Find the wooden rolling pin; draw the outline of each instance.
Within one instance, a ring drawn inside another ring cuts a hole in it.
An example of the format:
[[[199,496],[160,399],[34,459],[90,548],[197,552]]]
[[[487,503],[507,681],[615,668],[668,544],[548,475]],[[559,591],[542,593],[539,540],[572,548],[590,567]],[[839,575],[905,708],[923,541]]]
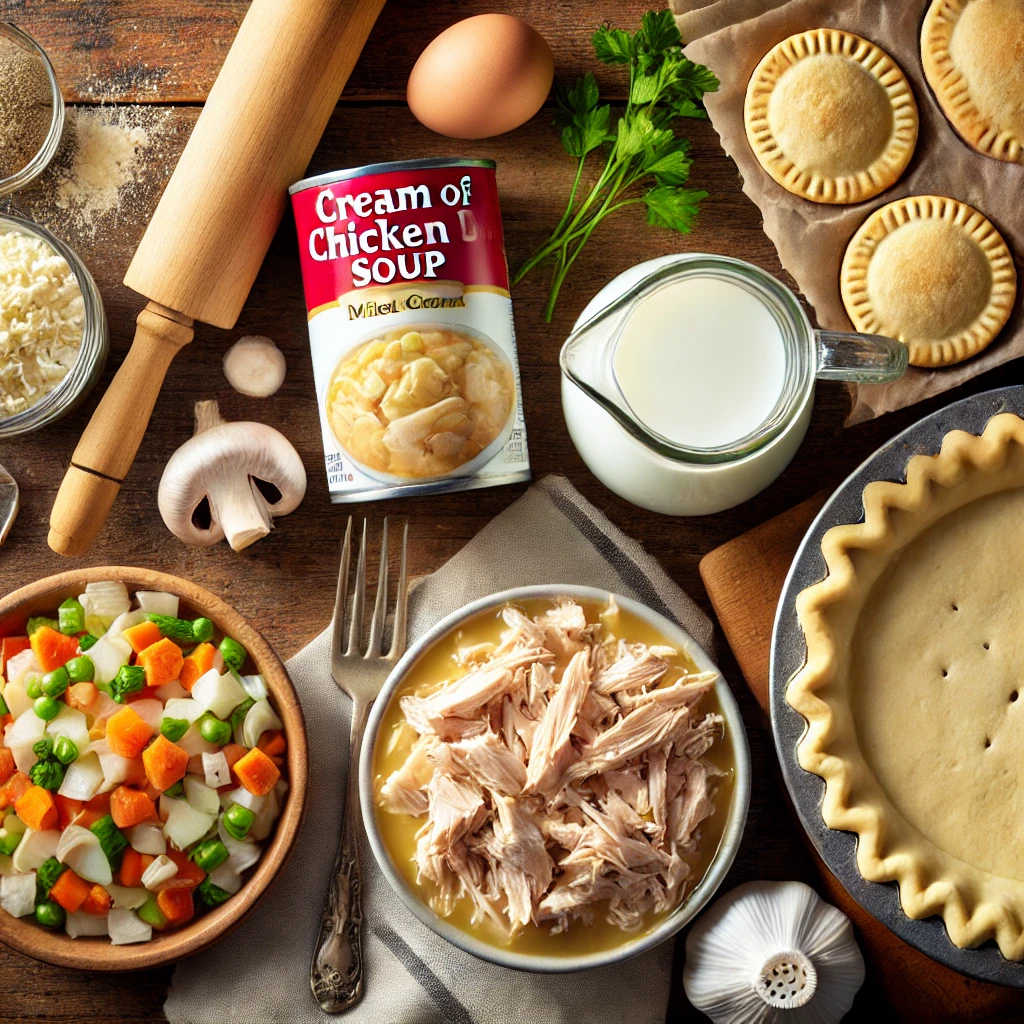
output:
[[[192,340],[194,320],[228,329],[234,326],[286,207],[287,187],[302,176],[385,0],[253,0],[195,127],[125,277],[125,283],[151,301],[138,317],[134,343],[98,406],[74,452],[51,513],[48,543],[59,554],[77,556],[85,554],[105,521],[142,440],[167,369],[177,352]]]

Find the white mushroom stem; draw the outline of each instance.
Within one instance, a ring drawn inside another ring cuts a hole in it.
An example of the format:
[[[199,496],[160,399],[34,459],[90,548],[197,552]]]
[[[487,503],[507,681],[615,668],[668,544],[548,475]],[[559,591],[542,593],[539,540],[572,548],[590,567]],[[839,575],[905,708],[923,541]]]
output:
[[[248,397],[263,398],[270,397],[278,391],[284,381],[286,369],[285,357],[270,338],[260,336],[245,336],[229,348],[224,357],[223,364],[225,376],[234,389]]]
[[[194,436],[177,450],[166,465],[159,487],[158,500],[161,515],[169,530],[187,544],[206,547],[226,538],[232,549],[238,552],[271,532],[273,517],[291,512],[302,501],[306,486],[305,470],[295,449],[280,433],[267,425],[253,422],[226,423],[220,416],[217,401],[204,401],[195,406],[196,428]],[[280,498],[272,503],[261,492],[255,481],[262,481],[278,490]],[[205,499],[209,506],[210,526],[195,522],[196,514]]]

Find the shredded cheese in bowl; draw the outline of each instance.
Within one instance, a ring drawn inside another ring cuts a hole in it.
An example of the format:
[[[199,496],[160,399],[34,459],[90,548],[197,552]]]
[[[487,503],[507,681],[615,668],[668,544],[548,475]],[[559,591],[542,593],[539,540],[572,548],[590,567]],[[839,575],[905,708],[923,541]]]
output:
[[[34,405],[61,382],[78,359],[85,330],[85,306],[80,285],[67,261],[40,237],[16,231],[0,232],[0,419],[20,413]]]

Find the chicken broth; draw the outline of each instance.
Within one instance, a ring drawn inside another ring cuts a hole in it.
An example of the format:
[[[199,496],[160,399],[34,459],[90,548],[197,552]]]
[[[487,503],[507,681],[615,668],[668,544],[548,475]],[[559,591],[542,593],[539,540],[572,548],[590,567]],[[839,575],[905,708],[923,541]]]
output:
[[[648,909],[625,927],[608,919],[610,900],[595,899],[582,917],[565,916],[560,920],[530,921],[510,931],[504,893],[494,902],[499,914],[490,916],[464,891],[446,907],[441,887],[418,870],[417,841],[429,821],[425,814],[400,813],[387,808],[386,782],[407,763],[419,736],[402,709],[402,698],[421,698],[437,693],[481,664],[479,658],[500,645],[510,631],[502,608],[482,613],[433,645],[421,656],[391,699],[383,717],[374,754],[374,770],[377,820],[382,839],[395,865],[413,889],[450,922],[481,939],[516,952],[541,955],[576,956],[612,948],[648,932],[677,907],[698,884],[718,849],[731,801],[733,770],[730,743],[722,741],[720,710],[712,685],[701,701],[698,716],[714,715],[715,740],[701,759],[716,776],[712,812],[700,822],[695,848],[681,855],[689,870],[671,904],[658,910]],[[702,679],[693,660],[645,621],[612,605],[584,603],[582,609],[595,642],[604,643],[624,637],[630,645],[643,644],[658,651],[668,666],[650,689],[667,689],[684,679]],[[560,606],[558,602],[536,598],[516,607],[532,620]],[[549,669],[554,679],[563,679],[572,659],[572,649],[557,650]],[[560,864],[566,855],[548,840]],[[650,810],[644,817],[647,827],[655,829]],[[561,869],[555,866],[555,883]]]

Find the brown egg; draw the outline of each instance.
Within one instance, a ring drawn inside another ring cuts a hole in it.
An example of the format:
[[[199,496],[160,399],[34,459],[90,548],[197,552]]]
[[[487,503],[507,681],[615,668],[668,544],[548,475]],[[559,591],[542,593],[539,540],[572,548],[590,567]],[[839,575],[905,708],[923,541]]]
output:
[[[407,98],[412,113],[427,127],[440,134],[462,139],[480,139],[508,132],[526,122],[540,109],[550,90],[555,66],[550,48],[537,31],[516,17],[504,14],[482,14],[457,22],[432,40],[419,57],[408,79]]]

